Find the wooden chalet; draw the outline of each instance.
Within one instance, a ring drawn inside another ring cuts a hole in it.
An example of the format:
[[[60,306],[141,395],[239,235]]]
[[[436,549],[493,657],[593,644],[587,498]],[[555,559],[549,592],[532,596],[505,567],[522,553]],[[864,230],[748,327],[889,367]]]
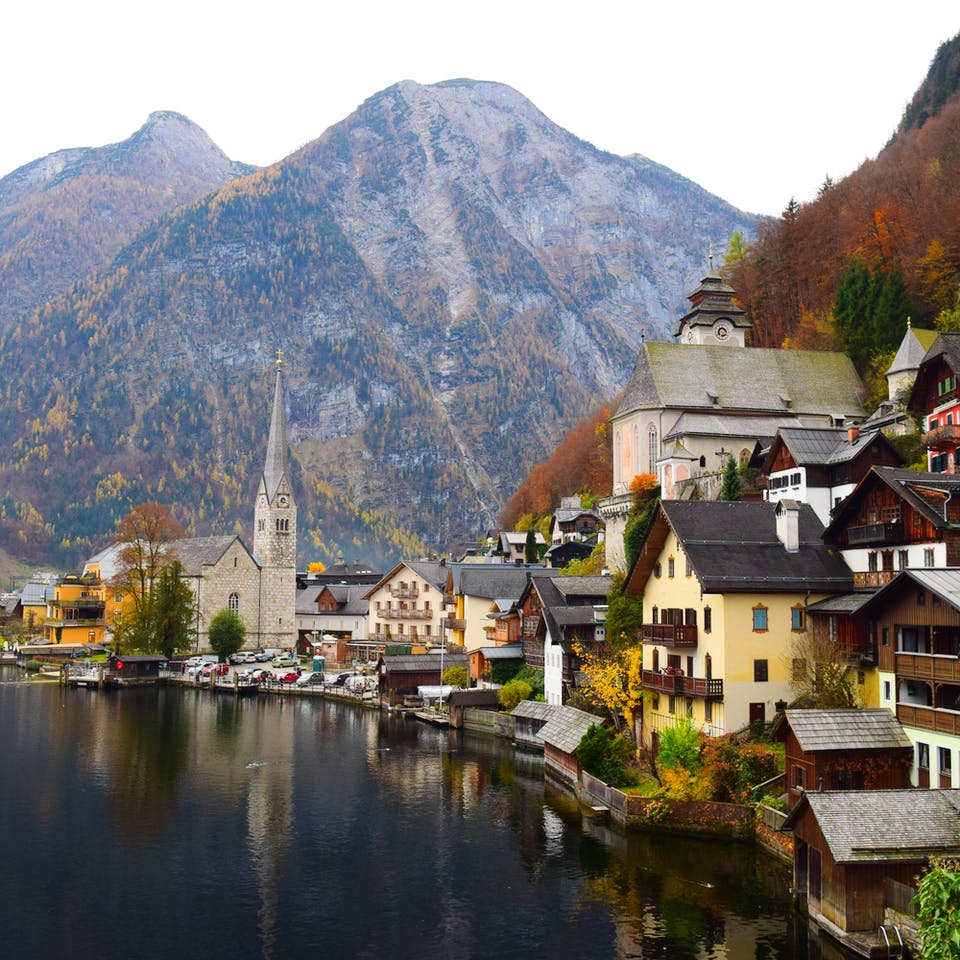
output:
[[[834,509],[833,517],[822,536],[826,544],[840,549],[854,572],[854,587],[859,588],[876,588],[890,581],[898,571],[910,568],[959,566],[960,562],[960,476],[905,470],[888,467],[873,467],[851,494]]]
[[[877,641],[878,668],[881,676],[881,703],[888,701],[895,706],[897,717],[917,746],[917,785],[952,787],[953,759],[960,745],[960,569],[948,569],[906,569],[877,593],[860,609],[870,622]],[[936,750],[936,781],[931,780],[930,747]]]
[[[927,450],[929,470],[938,473],[955,475],[960,472],[960,391],[957,386],[960,373],[960,333],[940,333],[929,348],[919,366],[908,405],[908,409],[924,411],[926,423],[922,439]]]
[[[159,678],[159,670],[166,662],[166,657],[159,655],[124,655],[111,655],[108,662],[108,671],[110,678],[121,684],[134,685],[156,683]]]
[[[791,806],[795,805],[807,791],[830,790],[896,789],[909,787],[913,745],[894,715],[885,708],[868,709],[828,709],[786,710],[775,722],[772,733],[773,740],[784,743],[786,784]]]
[[[902,789],[805,793],[784,822],[784,828],[794,830],[793,887],[798,904],[824,931],[864,953],[879,939],[878,930],[883,923],[888,881],[910,887],[932,855],[960,856],[960,790],[929,790]]]
[[[381,704],[389,707],[402,705],[405,696],[416,696],[420,686],[440,686],[442,682],[442,673],[450,667],[459,666],[469,670],[469,657],[464,653],[445,653],[442,657],[438,651],[424,654],[381,654],[377,662],[377,672]]]

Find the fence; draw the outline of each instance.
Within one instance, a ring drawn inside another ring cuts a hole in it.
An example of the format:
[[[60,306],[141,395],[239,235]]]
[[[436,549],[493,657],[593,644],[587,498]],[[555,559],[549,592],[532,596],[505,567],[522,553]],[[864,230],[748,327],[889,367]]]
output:
[[[900,913],[915,917],[917,913],[917,907],[913,900],[917,891],[912,887],[889,878],[884,878],[884,902],[886,906]]]

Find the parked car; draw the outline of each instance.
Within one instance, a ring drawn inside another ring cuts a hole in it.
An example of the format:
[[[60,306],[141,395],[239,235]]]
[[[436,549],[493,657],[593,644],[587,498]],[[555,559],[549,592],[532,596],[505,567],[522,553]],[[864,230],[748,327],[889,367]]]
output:
[[[290,671],[280,671],[275,674],[274,677],[278,682],[286,684],[294,684],[300,677],[299,671],[292,670]]]
[[[272,665],[275,667],[285,667],[298,665],[298,659],[292,654],[282,654],[275,657],[272,661]]]
[[[347,680],[353,674],[345,673],[341,673],[336,675],[332,675],[325,680],[325,686],[330,687],[343,687]]]
[[[255,653],[254,658],[255,662],[267,662],[271,660],[273,655],[269,652],[264,650]]]
[[[244,651],[238,651],[228,656],[228,663],[235,665],[237,665],[248,662],[247,659],[247,653]]]
[[[296,682],[297,687],[312,686],[322,686],[325,682],[325,674],[321,672],[310,672],[300,675]]]
[[[202,666],[201,671],[204,677],[219,676],[225,676],[229,671],[229,666],[225,663],[207,663]]]
[[[241,682],[251,682],[258,683],[270,676],[270,672],[262,668],[250,667],[240,673]]]

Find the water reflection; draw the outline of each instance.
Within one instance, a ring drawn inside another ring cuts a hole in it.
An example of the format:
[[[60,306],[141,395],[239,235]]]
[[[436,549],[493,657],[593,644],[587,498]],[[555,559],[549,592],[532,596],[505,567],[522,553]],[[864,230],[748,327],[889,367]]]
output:
[[[206,958],[345,957],[571,957],[770,958],[807,957],[806,929],[790,917],[786,870],[750,847],[619,832],[582,821],[575,800],[545,789],[541,759],[502,742],[439,731],[419,723],[307,698],[238,700],[194,690],[127,691],[105,694],[0,684],[0,765],[16,772],[0,834],[9,867],[0,877],[0,901],[23,904],[23,922],[11,933],[10,956],[202,956]],[[118,915],[126,918],[123,949],[106,949],[95,931],[112,928]],[[45,890],[43,902],[20,897],[21,890]],[[808,956],[836,960],[814,942]],[[64,904],[53,915],[41,902]]]

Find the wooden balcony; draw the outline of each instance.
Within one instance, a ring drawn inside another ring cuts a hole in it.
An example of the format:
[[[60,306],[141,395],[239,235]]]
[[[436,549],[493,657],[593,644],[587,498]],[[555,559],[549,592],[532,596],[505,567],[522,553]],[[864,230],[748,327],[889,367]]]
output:
[[[540,625],[540,615],[524,617],[522,625],[522,632],[523,636],[530,637],[536,636]]]
[[[466,620],[459,618],[446,618],[441,621],[442,626],[446,629],[451,630],[466,630]]]
[[[413,585],[414,586],[398,587],[391,588],[390,593],[392,597],[404,599],[417,598],[419,595],[419,590],[417,586]]]
[[[696,626],[664,624],[643,624],[641,628],[641,642],[646,643],[658,644],[670,647],[687,648],[696,648],[698,643],[698,631]]]
[[[673,695],[682,695],[697,698],[714,700],[723,698],[723,679],[687,677],[677,673],[666,673],[644,670],[642,674],[642,686],[646,690]]]
[[[902,524],[898,521],[892,522],[877,522],[848,527],[846,533],[848,546],[898,544],[902,542]]]
[[[948,424],[937,427],[922,434],[922,442],[927,449],[936,450],[951,449],[960,443],[960,425],[954,424]]]
[[[960,661],[955,655],[938,655],[898,652],[895,656],[896,671],[898,678],[904,678],[929,679],[960,684]]]
[[[854,588],[877,588],[883,586],[888,583],[896,576],[896,571],[870,571],[866,572],[854,572]]]
[[[939,733],[943,733],[955,736],[960,735],[960,712],[951,711],[918,705],[898,703],[896,708],[897,718],[903,725]]]
[[[392,609],[382,609],[376,612],[376,616],[385,619],[405,619],[428,620],[432,619],[432,611],[425,609],[410,608],[404,609],[390,608]]]

